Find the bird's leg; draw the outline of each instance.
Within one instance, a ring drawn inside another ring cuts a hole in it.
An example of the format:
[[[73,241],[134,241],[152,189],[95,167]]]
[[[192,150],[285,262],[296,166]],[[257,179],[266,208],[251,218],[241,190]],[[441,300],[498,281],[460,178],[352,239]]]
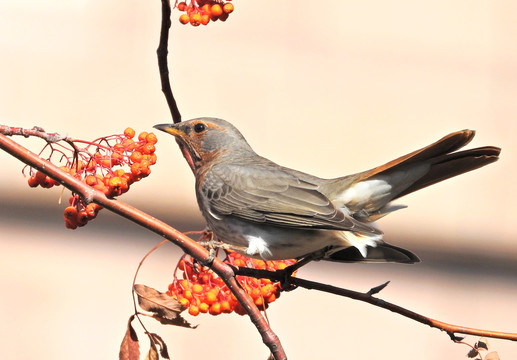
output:
[[[289,291],[294,290],[297,286],[292,285],[291,281],[292,277],[292,274],[303,266],[307,264],[312,261],[316,261],[322,259],[326,253],[328,249],[324,248],[324,249],[311,253],[301,258],[295,263],[289,266],[282,270],[283,274],[283,279],[280,284],[280,288],[284,291]]]

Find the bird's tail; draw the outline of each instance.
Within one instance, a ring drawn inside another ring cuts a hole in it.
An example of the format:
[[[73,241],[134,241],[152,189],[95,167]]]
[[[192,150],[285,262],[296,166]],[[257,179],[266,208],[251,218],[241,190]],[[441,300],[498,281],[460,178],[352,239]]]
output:
[[[493,146],[488,146],[467,150],[454,152],[470,142],[476,133],[471,130],[464,130],[449,134],[436,142],[428,146],[401,157],[371,170],[342,178],[331,180],[327,196],[332,199],[336,205],[344,208],[353,216],[362,221],[373,221],[394,209],[389,206],[390,201],[441,181],[487,165],[498,160],[501,149]],[[336,184],[342,184],[341,190]]]

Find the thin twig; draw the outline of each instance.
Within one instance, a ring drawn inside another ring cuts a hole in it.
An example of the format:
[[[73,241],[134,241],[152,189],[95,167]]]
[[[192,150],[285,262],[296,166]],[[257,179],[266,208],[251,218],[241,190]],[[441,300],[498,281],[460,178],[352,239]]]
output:
[[[167,58],[168,54],[168,44],[169,30],[171,26],[171,11],[170,0],[161,0],[162,6],[162,15],[160,35],[159,46],[157,50],[158,64],[162,89],[166,99],[174,123],[181,122],[181,115],[172,92],[169,77],[168,62]]]
[[[517,333],[510,333],[472,328],[450,324],[430,318],[389,302],[373,296],[373,294],[380,292],[388,283],[375,287],[365,293],[337,287],[308,280],[296,277],[289,277],[288,280],[291,285],[330,293],[369,303],[375,306],[383,308],[431,327],[439,329],[446,332],[453,341],[458,341],[456,334],[460,334],[471,335],[517,341]],[[273,281],[285,281],[286,277],[283,271],[272,271],[255,269],[243,267],[234,267],[234,274],[241,276],[249,276],[259,278],[267,278]]]

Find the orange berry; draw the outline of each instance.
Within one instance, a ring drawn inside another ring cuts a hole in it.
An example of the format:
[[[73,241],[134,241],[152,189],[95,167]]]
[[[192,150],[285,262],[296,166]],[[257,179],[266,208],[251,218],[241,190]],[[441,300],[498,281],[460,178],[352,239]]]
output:
[[[151,165],[155,164],[157,160],[157,155],[154,153],[149,156],[149,161]]]
[[[198,306],[194,305],[190,305],[189,309],[188,311],[190,315],[195,316],[199,315],[200,310]]]
[[[148,134],[147,132],[141,132],[138,137],[138,140],[141,141],[145,141],[146,138]]]
[[[94,203],[91,203],[86,206],[85,211],[87,214],[89,219],[91,219],[95,218],[99,210],[100,210],[98,205]]]
[[[273,285],[269,284],[267,284],[261,288],[261,292],[262,296],[266,298],[272,294],[273,292]]]
[[[211,10],[210,10],[211,8],[209,3],[206,3],[201,6],[201,11],[202,13],[210,15],[211,14]]]
[[[146,142],[150,144],[156,144],[158,140],[155,134],[153,133],[149,133],[146,137]]]
[[[98,183],[98,179],[97,177],[92,175],[88,175],[85,179],[84,181],[87,185],[92,186],[96,185]]]
[[[75,229],[78,227],[77,224],[76,220],[71,220],[65,219],[65,226],[66,228],[74,230]]]
[[[180,23],[183,24],[188,24],[190,22],[190,18],[188,14],[182,14],[179,18]]]
[[[85,210],[81,211],[77,214],[77,224],[79,227],[83,226],[87,224],[89,219],[88,220],[88,215]]]
[[[185,298],[181,298],[179,301],[179,302],[182,306],[187,307],[190,305],[190,301],[189,300]]]
[[[211,6],[211,10],[210,12],[212,16],[216,16],[216,17],[220,16],[223,12],[223,9],[220,4],[216,3]]]
[[[65,207],[64,214],[64,218],[67,219],[75,219],[77,216],[77,210],[74,206],[70,206],[66,208]]]
[[[177,7],[179,11],[185,11],[187,7],[187,4],[185,2],[182,2],[178,3]]]
[[[193,295],[191,291],[189,290],[185,290],[183,294],[183,295],[186,299],[191,300],[193,299]]]
[[[38,186],[39,184],[39,183],[36,177],[34,176],[30,176],[32,177],[29,177],[28,181],[28,185],[33,188]]]
[[[202,14],[201,17],[200,23],[203,25],[207,25],[210,21],[211,18],[209,14]]]
[[[275,301],[278,297],[277,295],[273,293],[274,294],[272,294],[265,299],[267,303],[271,303]]]
[[[203,291],[203,286],[199,284],[194,284],[192,287],[192,292],[195,294],[201,294]]]
[[[156,149],[154,145],[150,143],[146,143],[141,149],[142,153],[145,154],[149,154],[147,155],[154,153]]]
[[[261,290],[259,288],[255,288],[250,292],[250,296],[254,299],[260,298],[261,296]]]
[[[232,310],[229,302],[227,301],[223,301],[220,303],[221,307],[221,311],[225,313],[230,313]]]
[[[245,261],[241,259],[237,259],[234,261],[234,265],[238,267],[244,267],[245,265]]]
[[[201,15],[199,13],[195,13],[190,16],[190,21],[191,25],[195,26],[199,26],[201,22]]]
[[[203,313],[207,313],[208,311],[210,306],[207,303],[203,302],[199,304],[199,311]]]
[[[188,280],[184,279],[186,280],[182,280],[180,283],[181,287],[184,289],[188,289],[189,287],[189,285]]]
[[[217,315],[221,314],[222,310],[221,308],[221,304],[219,303],[215,303],[211,305],[209,309],[209,313],[213,315]]]
[[[282,270],[288,267],[288,265],[286,263],[282,262],[278,262],[276,266],[277,271],[278,270]]]
[[[223,7],[223,11],[228,14],[234,11],[234,7],[232,3],[226,2],[228,3],[225,3]]]
[[[125,171],[122,169],[118,169],[114,171],[114,176],[121,177],[125,175]]]
[[[111,155],[111,164],[114,165],[120,165],[123,161],[123,156],[121,153],[117,152],[113,152]]]
[[[211,304],[215,303],[217,300],[217,294],[215,292],[211,291],[207,292],[206,291],[205,298],[206,303]]]
[[[254,300],[255,305],[260,307],[264,305],[264,299],[261,297],[259,297],[255,299]]]
[[[132,139],[135,135],[135,130],[129,127],[124,130],[124,134],[127,138]]]
[[[132,164],[130,169],[132,174],[136,176],[140,175],[141,173],[141,167],[140,163],[136,162]]]

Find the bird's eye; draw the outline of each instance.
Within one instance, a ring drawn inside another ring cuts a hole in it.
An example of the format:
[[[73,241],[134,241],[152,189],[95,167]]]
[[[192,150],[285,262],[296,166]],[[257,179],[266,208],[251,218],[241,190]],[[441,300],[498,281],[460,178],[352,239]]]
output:
[[[206,130],[206,125],[202,123],[198,123],[194,125],[194,130],[196,133],[200,133]]]

